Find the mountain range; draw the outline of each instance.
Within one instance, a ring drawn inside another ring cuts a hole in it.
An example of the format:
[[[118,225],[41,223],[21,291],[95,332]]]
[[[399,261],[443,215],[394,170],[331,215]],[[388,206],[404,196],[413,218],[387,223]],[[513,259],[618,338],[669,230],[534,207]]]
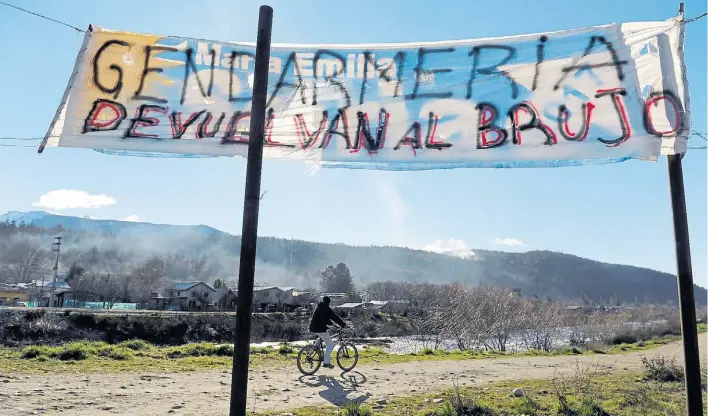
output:
[[[619,302],[626,303],[638,302],[658,304],[677,303],[677,283],[674,275],[645,268],[601,262],[563,253],[544,251],[513,253],[485,250],[439,253],[400,247],[366,247],[266,237],[259,237],[257,255],[256,282],[305,287],[316,287],[320,272],[328,266],[342,262],[347,264],[359,288],[374,281],[401,281],[439,283],[461,281],[471,285],[489,284],[518,289],[527,296],[599,303]],[[137,262],[151,256],[168,256],[174,254],[205,259],[219,266],[210,268],[215,275],[208,278],[236,278],[240,248],[240,238],[205,225],[183,226],[63,216],[41,211],[23,212],[12,211],[0,216],[0,222],[28,223],[43,229],[49,245],[53,235],[59,233],[64,237],[62,250],[85,251],[93,249],[126,252]],[[708,304],[708,294],[705,288],[694,285],[697,305]]]

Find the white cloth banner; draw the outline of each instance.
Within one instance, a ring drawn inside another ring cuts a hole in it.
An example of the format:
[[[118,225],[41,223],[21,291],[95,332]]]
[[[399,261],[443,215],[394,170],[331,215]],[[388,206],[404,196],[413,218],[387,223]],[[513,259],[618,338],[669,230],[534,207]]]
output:
[[[325,166],[373,169],[408,170],[471,167],[546,167],[618,162],[630,159],[656,160],[658,155],[684,153],[690,124],[683,57],[683,19],[673,18],[666,21],[616,24],[541,34],[447,42],[359,45],[274,45],[271,51],[264,158],[308,161]],[[93,29],[87,33],[64,98],[39,152],[46,146],[90,148],[126,155],[247,156],[255,47],[251,44],[220,42]]]

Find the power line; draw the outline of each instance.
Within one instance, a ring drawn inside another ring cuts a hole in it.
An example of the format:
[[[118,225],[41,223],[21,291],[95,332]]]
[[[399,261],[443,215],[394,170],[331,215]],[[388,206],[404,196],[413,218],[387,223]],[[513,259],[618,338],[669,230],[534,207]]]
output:
[[[37,17],[68,27],[82,33],[86,33],[86,31],[62,21],[57,20],[44,15],[39,14],[19,7],[2,1],[0,1],[0,5],[3,5]]]
[[[0,5],[3,5],[17,10],[52,22],[59,24],[77,31],[82,33],[86,33],[86,31],[67,23],[47,16],[24,9],[15,5],[0,1]],[[692,23],[707,16],[708,13],[702,13],[704,14],[688,19],[684,20],[684,24]]]
[[[685,20],[685,24],[691,23],[700,19],[707,16],[708,14],[708,13],[703,13],[702,15],[694,17],[694,18],[689,19]]]

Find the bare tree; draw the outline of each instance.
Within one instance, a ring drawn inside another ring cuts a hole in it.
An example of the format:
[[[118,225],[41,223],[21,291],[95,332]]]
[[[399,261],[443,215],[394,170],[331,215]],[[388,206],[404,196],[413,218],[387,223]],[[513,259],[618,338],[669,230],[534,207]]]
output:
[[[367,285],[365,292],[370,300],[407,300],[410,296],[411,288],[413,285],[409,283],[399,282],[384,281],[380,282],[373,282]]]
[[[121,275],[111,275],[109,272],[104,275],[94,274],[93,276],[94,293],[98,295],[100,301],[104,303],[107,307],[107,309],[111,309],[118,299],[121,293],[121,287],[120,283],[121,279]]]
[[[132,277],[130,288],[130,298],[135,302],[140,303],[144,303],[149,301],[152,293],[159,292],[160,288],[166,285],[167,267],[166,262],[162,259],[158,257],[154,257],[133,269],[130,273]]]
[[[409,304],[407,315],[412,331],[414,335],[412,339],[414,343],[413,347],[416,349],[422,347],[438,349],[443,341],[445,317],[445,311],[449,310],[453,305],[445,301],[443,294],[442,285],[425,284],[419,284],[409,285],[407,289],[407,295]]]
[[[40,244],[30,241],[30,239],[22,239],[13,243],[9,244],[7,251],[0,258],[0,280],[15,282],[28,282],[32,280],[40,280],[42,276],[48,274],[51,270],[51,263],[48,252],[41,249]]]
[[[534,350],[539,350],[549,352],[553,349],[556,342],[561,338],[563,331],[563,327],[566,320],[565,307],[561,303],[538,300],[525,300],[523,307],[523,319],[521,335],[522,341],[527,349]]]
[[[520,330],[523,320],[523,299],[511,290],[495,287],[479,287],[480,294],[478,306],[482,307],[481,332],[482,336],[480,338],[485,347],[489,349],[505,352],[512,335]]]

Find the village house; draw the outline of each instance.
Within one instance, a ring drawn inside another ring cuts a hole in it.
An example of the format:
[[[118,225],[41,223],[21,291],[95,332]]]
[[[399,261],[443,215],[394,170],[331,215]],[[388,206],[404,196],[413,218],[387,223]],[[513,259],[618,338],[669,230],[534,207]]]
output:
[[[349,296],[345,293],[321,293],[319,297],[320,302],[325,296],[330,298],[331,302],[330,304],[332,307],[344,304]]]
[[[293,291],[293,300],[295,305],[297,305],[297,308],[301,308],[304,310],[312,310],[314,307],[317,300],[315,294],[305,291]]]
[[[334,310],[342,311],[346,313],[352,312],[353,311],[357,311],[364,310],[366,304],[361,302],[352,302],[348,303],[344,303],[333,307]]]
[[[30,299],[30,289],[31,283],[0,283],[0,306],[15,306],[20,305],[20,302],[28,302]]]
[[[37,301],[39,306],[48,307],[48,306],[57,307],[64,307],[67,302],[71,300],[73,291],[71,287],[66,281],[66,274],[57,274],[55,284],[53,281],[54,276],[45,278],[44,281],[38,280],[33,281],[29,291],[33,292],[31,297]],[[50,299],[53,283],[54,285],[54,301],[52,305],[50,305]]]
[[[267,286],[259,286],[254,287],[253,296],[253,304],[255,309],[265,312],[274,311],[288,311],[293,309],[296,307],[293,293],[295,288],[289,287]]]
[[[216,290],[206,283],[199,281],[190,281],[188,282],[178,282],[168,289],[161,295],[157,293],[152,293],[150,305],[151,309],[162,310],[193,311],[206,311],[213,307],[218,300],[216,296]]]
[[[235,311],[236,309],[237,297],[236,290],[230,288],[225,285],[216,290],[215,297],[216,301],[215,306],[217,310],[222,311]]]
[[[334,306],[333,309],[341,310],[346,313],[353,311],[362,311],[374,313],[374,312],[395,313],[404,313],[408,308],[408,302],[404,301],[383,301],[374,300],[366,302],[352,302]]]

